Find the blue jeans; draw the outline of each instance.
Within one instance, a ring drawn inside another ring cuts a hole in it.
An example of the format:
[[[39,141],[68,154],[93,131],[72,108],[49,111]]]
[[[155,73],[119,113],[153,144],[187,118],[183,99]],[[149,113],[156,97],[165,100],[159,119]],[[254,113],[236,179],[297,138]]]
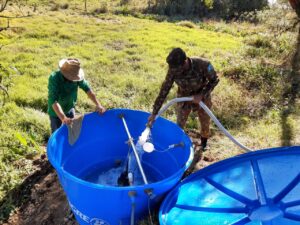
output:
[[[50,116],[50,120],[51,132],[54,133],[62,124],[62,122],[58,117],[54,116]],[[74,118],[75,114],[75,109],[73,108],[65,115],[69,118]]]

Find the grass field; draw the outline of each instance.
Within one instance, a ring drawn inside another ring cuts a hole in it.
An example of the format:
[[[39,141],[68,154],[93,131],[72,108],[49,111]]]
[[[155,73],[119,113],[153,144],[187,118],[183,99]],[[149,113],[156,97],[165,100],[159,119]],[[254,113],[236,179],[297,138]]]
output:
[[[295,35],[291,34],[283,34],[274,41],[259,33],[265,28],[245,23],[203,22],[176,21],[171,22],[111,14],[85,15],[71,11],[60,11],[34,13],[32,17],[10,20],[11,29],[0,32],[0,43],[1,48],[0,61],[5,68],[12,68],[10,78],[5,80],[9,91],[9,99],[0,107],[0,201],[9,190],[18,185],[27,174],[32,171],[31,159],[42,153],[43,149],[39,146],[44,145],[50,133],[49,123],[47,113],[47,83],[50,73],[58,68],[58,60],[67,57],[76,57],[81,60],[87,79],[103,105],[108,108],[127,108],[143,110],[150,112],[154,101],[167,70],[165,59],[169,51],[174,47],[181,47],[191,56],[199,56],[209,58],[220,75],[220,82],[214,92],[214,106],[213,110],[233,135],[246,145],[254,149],[300,144],[299,109],[295,106],[281,104],[281,96],[286,84],[278,69],[262,62],[272,61],[274,66],[288,56],[293,47]],[[220,160],[242,152],[235,146],[213,126],[210,154]],[[82,113],[94,110],[84,93],[80,92],[77,110]],[[192,115],[187,124],[188,129],[197,129],[198,123]],[[164,116],[175,122],[175,111],[171,108]],[[263,40],[267,44],[257,47],[258,40]],[[170,92],[169,99],[175,97],[175,88]],[[0,24],[5,26],[5,20]]]

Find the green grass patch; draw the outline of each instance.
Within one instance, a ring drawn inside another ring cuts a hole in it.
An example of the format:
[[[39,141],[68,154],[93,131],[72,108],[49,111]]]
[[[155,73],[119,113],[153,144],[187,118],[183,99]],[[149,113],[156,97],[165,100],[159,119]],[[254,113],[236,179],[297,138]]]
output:
[[[45,142],[50,133],[48,123],[48,116],[40,111],[30,108],[20,107],[13,103],[8,103],[0,109],[0,175],[1,173],[0,179],[1,183],[0,188],[0,199],[4,198],[5,193],[17,185],[27,175],[32,172],[30,160],[40,155],[43,151],[40,145]]]

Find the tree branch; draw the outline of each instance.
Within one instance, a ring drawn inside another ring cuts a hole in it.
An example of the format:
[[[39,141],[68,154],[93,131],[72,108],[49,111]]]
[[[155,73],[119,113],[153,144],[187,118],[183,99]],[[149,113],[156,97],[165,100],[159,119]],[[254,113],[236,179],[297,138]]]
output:
[[[4,11],[4,10],[6,7],[9,1],[10,0],[5,0],[4,3],[5,4],[1,4],[0,11],[0,12]]]

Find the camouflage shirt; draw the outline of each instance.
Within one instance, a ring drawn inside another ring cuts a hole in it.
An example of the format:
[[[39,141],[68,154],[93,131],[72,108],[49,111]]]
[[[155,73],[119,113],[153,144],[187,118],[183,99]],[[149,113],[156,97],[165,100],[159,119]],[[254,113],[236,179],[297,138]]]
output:
[[[153,106],[153,110],[152,114],[156,115],[160,109],[172,86],[175,81],[178,87],[177,96],[180,97],[193,96],[191,95],[201,94],[205,98],[209,97],[211,92],[218,83],[219,81],[218,77],[213,67],[209,61],[202,58],[194,57],[188,59],[190,63],[190,68],[187,72],[182,69],[175,69],[169,68],[168,72],[164,81],[161,87],[160,92]]]

